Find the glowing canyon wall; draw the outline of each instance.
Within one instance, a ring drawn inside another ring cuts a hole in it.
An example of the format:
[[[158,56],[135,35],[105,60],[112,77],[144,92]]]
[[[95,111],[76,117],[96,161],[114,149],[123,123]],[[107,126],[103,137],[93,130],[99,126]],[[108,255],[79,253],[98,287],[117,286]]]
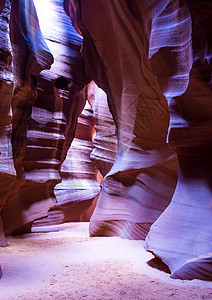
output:
[[[5,127],[4,138],[8,137],[8,141],[1,144],[9,146],[10,150],[4,149],[8,154],[8,160],[13,161],[11,168],[7,167],[7,172],[3,172],[5,185],[2,191],[7,199],[2,199],[1,217],[3,221],[5,235],[28,232],[36,219],[47,218],[49,210],[58,205],[57,198],[54,193],[54,187],[61,182],[61,167],[75,134],[77,119],[84,107],[87,95],[84,87],[90,80],[85,71],[84,64],[79,52],[82,44],[82,37],[73,29],[71,21],[63,9],[63,1],[45,1],[45,7],[50,12],[48,21],[40,1],[7,1],[2,14],[2,19],[8,21],[6,25],[8,29],[2,37],[10,52],[12,59],[8,60],[11,65],[1,72],[5,75],[10,66],[11,78],[9,94],[11,99],[7,101],[7,105],[4,110],[8,115],[7,121],[2,118]],[[8,177],[12,172],[13,184],[12,189]],[[9,18],[5,17],[6,12],[11,21],[9,28]],[[2,103],[5,103],[6,98],[2,97]],[[10,163],[5,160],[3,165]],[[7,52],[3,47],[2,51]],[[3,84],[8,83],[2,80]],[[98,194],[98,190],[93,193]],[[5,240],[2,245],[6,244]],[[7,194],[6,185],[8,189]]]
[[[90,236],[117,236],[130,239],[145,239],[145,249],[151,252],[168,266],[173,278],[212,280],[212,217],[211,190],[212,144],[211,140],[212,126],[211,53],[211,28],[212,6],[210,1],[151,0],[145,1],[135,0],[131,1],[123,0],[100,1],[70,0],[7,0],[0,3],[1,34],[0,39],[0,107],[1,121],[0,146],[0,246],[6,246],[5,235],[30,232],[31,227],[74,221],[90,221]]]
[[[90,235],[116,235],[129,238],[144,238],[149,230],[144,247],[169,266],[172,278],[193,279],[191,278],[212,279],[211,239],[212,235],[211,184],[211,115],[211,27],[210,22],[212,7],[210,1],[137,1],[113,0],[109,2],[76,0],[71,0],[66,2],[66,8],[76,27],[83,36],[84,40],[81,53],[93,79],[107,94],[109,106],[116,125],[117,135],[117,156],[112,168],[103,180],[101,193],[90,222]],[[176,189],[177,169],[177,162],[175,152],[179,162],[179,173]],[[169,147],[166,140],[168,135]]]

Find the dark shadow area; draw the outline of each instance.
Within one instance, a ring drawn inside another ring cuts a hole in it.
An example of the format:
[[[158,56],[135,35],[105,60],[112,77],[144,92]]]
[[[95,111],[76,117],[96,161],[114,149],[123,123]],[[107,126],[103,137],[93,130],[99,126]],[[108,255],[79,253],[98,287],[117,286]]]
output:
[[[67,79],[63,77],[58,77],[60,78],[57,78],[54,84],[55,87],[60,89],[64,89],[67,88],[68,84],[68,80]]]
[[[161,271],[164,271],[166,273],[171,274],[171,272],[168,266],[159,258],[156,257],[147,262],[148,265],[153,268],[157,269]]]

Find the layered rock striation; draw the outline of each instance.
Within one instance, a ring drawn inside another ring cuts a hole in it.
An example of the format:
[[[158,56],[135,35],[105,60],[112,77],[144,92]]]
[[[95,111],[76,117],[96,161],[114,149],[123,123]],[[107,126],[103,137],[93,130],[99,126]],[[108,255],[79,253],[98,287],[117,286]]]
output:
[[[23,165],[23,160],[26,154],[27,138],[27,132],[30,126],[32,106],[35,102],[37,98],[36,85],[36,79],[41,71],[50,68],[53,62],[53,58],[45,42],[40,29],[37,15],[33,1],[12,1],[10,17],[10,35],[13,59],[12,60],[14,81],[14,85],[12,95],[12,132],[11,137],[13,157],[14,166],[16,171],[16,180],[1,214],[3,220],[5,233],[8,234],[12,233],[14,229],[21,227],[30,222],[32,217],[41,215],[39,208],[36,212],[36,206],[30,209],[31,204],[37,202],[37,196],[39,201],[39,189],[33,193],[33,185],[32,190],[27,181]]]
[[[111,1],[107,3],[69,0],[69,13],[75,25],[83,35],[84,39],[82,54],[92,77],[99,86],[107,93],[109,105],[116,125],[118,145],[116,160],[112,168],[103,180],[101,193],[90,223],[90,235],[116,235],[129,238],[144,238],[153,223],[146,239],[145,248],[163,260],[169,267],[173,278],[211,280],[211,190],[210,170],[211,164],[211,53],[211,3],[207,1],[156,1]],[[175,191],[177,163],[179,159],[179,176]],[[166,140],[170,115],[169,138],[170,150],[167,145]],[[177,154],[178,160],[173,154],[172,149]]]
[[[105,177],[102,184],[102,190],[95,210],[90,223],[90,235],[118,235],[124,237],[140,239],[145,237],[151,225],[168,205],[175,188],[177,169],[177,163],[173,153],[169,148],[166,142],[169,120],[168,106],[153,72],[148,56],[148,51],[152,20],[156,18],[166,5],[160,1],[157,8],[153,12],[148,4],[135,4],[137,16],[134,15],[133,7],[125,1],[112,1],[108,3],[93,1],[89,5],[84,1],[70,1],[72,18],[83,35],[84,40],[82,54],[91,75],[97,84],[107,93],[110,110],[113,116],[117,133],[117,153],[115,161],[110,171]]]
[[[11,123],[12,116],[11,107],[12,99],[13,83],[14,79],[13,75],[11,61],[12,63],[12,52],[10,40],[9,35],[9,27],[11,7],[11,1],[6,1],[4,4],[2,0],[0,10],[0,20],[1,24],[0,35],[0,178],[1,182],[0,189],[0,211],[1,211],[7,200],[14,183],[16,174],[13,162],[12,150],[11,137],[12,128]],[[0,216],[0,246],[7,246],[6,240],[4,235],[3,224]]]
[[[212,280],[212,247],[211,240],[212,236],[211,181],[211,152],[212,114],[211,57],[211,29],[212,6],[210,1],[187,1],[188,5],[177,9],[167,9],[166,18],[173,18],[173,13],[177,16],[176,25],[180,30],[181,36],[188,31],[187,38],[179,41],[165,52],[177,53],[177,66],[185,69],[188,62],[189,64],[188,72],[182,72],[178,80],[181,86],[183,82],[187,82],[185,91],[177,94],[174,87],[179,91],[179,83],[173,84],[167,95],[170,111],[170,129],[169,142],[171,146],[177,153],[179,162],[179,173],[177,186],[170,205],[153,225],[146,239],[145,248],[161,258],[171,269],[171,278]],[[158,21],[158,32],[161,32],[162,21],[163,15]],[[190,50],[189,35],[192,40],[192,53]]]
[[[89,101],[92,101],[93,113],[95,120],[95,133],[93,141],[93,146],[94,148],[90,155],[91,159],[98,169],[103,177],[109,172],[111,168],[114,163],[116,157],[117,149],[116,127],[109,109],[107,100],[107,96],[103,90],[99,88],[94,82],[90,82],[88,89],[88,97]]]
[[[35,222],[34,226],[40,226],[46,224],[59,224],[72,221],[89,221],[92,211],[91,207],[94,200],[98,195],[100,191],[99,183],[97,181],[97,170],[92,162],[90,158],[90,154],[93,149],[92,139],[94,124],[93,112],[88,100],[85,106],[77,121],[75,136],[71,145],[67,152],[66,157],[60,168],[61,182],[56,185],[54,189],[54,194],[56,198],[56,205],[48,211],[48,217]]]
[[[79,52],[82,44],[82,38],[73,28],[70,20],[63,9],[63,1],[45,1],[45,5],[38,1],[13,1],[11,13],[11,36],[13,56],[14,90],[12,104],[13,113],[12,130],[13,160],[17,174],[17,179],[7,202],[2,211],[5,234],[17,234],[29,231],[34,220],[47,216],[50,208],[55,206],[57,202],[54,193],[54,186],[61,181],[60,169],[74,136],[78,117],[84,106],[85,100],[85,93],[80,91],[90,79],[86,75],[83,62]],[[49,10],[48,19],[45,10]]]

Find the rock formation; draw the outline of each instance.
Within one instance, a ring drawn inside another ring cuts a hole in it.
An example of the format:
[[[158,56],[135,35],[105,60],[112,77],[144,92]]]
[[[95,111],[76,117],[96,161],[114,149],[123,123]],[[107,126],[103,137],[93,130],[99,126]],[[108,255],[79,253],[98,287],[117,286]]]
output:
[[[0,191],[0,212],[5,204],[14,182],[16,173],[13,165],[12,150],[11,140],[10,140],[12,128],[11,123],[11,104],[12,100],[13,80],[13,76],[11,63],[12,59],[12,52],[11,45],[9,37],[9,26],[10,18],[11,2],[7,0],[4,7],[1,1],[0,13],[1,11],[0,18],[1,27],[0,34],[0,118],[0,123],[1,127],[0,136],[0,178],[1,182]],[[6,246],[6,242],[4,234],[2,220],[0,216],[0,246]]]
[[[211,57],[211,36],[212,30],[211,26],[212,8],[210,1],[188,1],[189,9],[185,6],[178,9],[173,8],[165,11],[166,19],[173,18],[174,12],[176,25],[180,32],[170,36],[175,36],[178,43],[172,44],[170,49],[167,49],[162,61],[167,58],[168,52],[177,53],[177,65],[181,68],[182,76],[178,79],[181,86],[184,80],[189,80],[186,90],[177,96],[174,87],[180,88],[176,82],[170,90],[167,97],[169,103],[171,120],[169,141],[171,146],[178,154],[179,166],[179,175],[176,189],[170,205],[153,225],[147,237],[145,248],[161,258],[170,268],[172,278],[212,280],[212,214],[211,203],[212,195],[211,191],[212,143],[211,139],[212,129],[212,110],[211,67],[210,63]],[[190,44],[188,39],[179,39],[179,34],[190,30],[190,21],[192,21],[192,36],[188,33],[192,39],[192,56],[189,50]],[[193,59],[188,79],[186,79],[186,72],[182,72],[182,67],[186,70],[186,63]],[[163,16],[158,21],[157,31],[161,32]]]
[[[113,1],[109,4],[96,1],[88,4],[84,1],[70,1],[75,12],[73,19],[83,35],[83,45],[82,54],[91,75],[97,84],[107,93],[110,109],[116,125],[118,146],[116,160],[111,170],[105,177],[102,184],[102,190],[95,210],[90,223],[90,235],[118,235],[124,237],[140,239],[145,237],[151,225],[168,205],[175,188],[177,164],[172,152],[168,147],[166,141],[169,119],[168,105],[161,91],[150,64],[147,51],[151,30],[151,26],[142,26],[141,22],[134,17],[126,1]],[[137,10],[141,18],[145,19],[146,24],[150,24],[152,17],[157,18],[152,13],[160,15],[158,11],[152,12],[150,8],[140,6]],[[158,9],[162,11],[165,5],[161,3]],[[70,9],[70,16],[74,11]]]
[[[49,209],[57,203],[53,192],[54,186],[61,180],[60,173],[60,167],[65,157],[69,147],[73,139],[78,116],[82,110],[85,102],[84,93],[79,92],[89,80],[84,71],[84,64],[79,52],[81,47],[82,39],[73,28],[70,20],[62,8],[63,1],[45,1],[45,7],[50,12],[47,17],[43,6],[40,1],[35,1],[37,14],[33,2],[19,1],[14,1],[12,5],[11,24],[11,36],[13,52],[13,59],[15,82],[13,101],[13,122],[12,138],[14,163],[17,174],[17,179],[1,214],[4,222],[4,229],[6,234],[28,232],[34,220],[46,216]],[[54,62],[51,54],[50,50],[54,57]],[[51,69],[43,71],[43,69]]]
[[[5,234],[10,234],[14,229],[31,222],[31,218],[41,215],[39,209],[36,210],[36,206],[32,208],[30,206],[35,202],[37,197],[39,203],[39,189],[35,189],[35,193],[33,193],[33,184],[30,188],[28,179],[24,171],[23,160],[26,154],[27,136],[27,131],[30,125],[31,112],[33,103],[35,102],[37,97],[36,88],[36,79],[40,72],[45,69],[49,69],[53,62],[53,58],[45,42],[39,27],[39,23],[33,1],[12,1],[10,27],[10,35],[11,39],[13,60],[14,86],[12,102],[12,134],[11,138],[12,142],[14,164],[17,175],[17,179],[9,196],[7,202],[2,211],[2,216],[4,223]]]
[[[115,160],[117,149],[117,145],[116,130],[114,122],[111,114],[108,107],[107,96],[103,90],[97,87],[97,86],[94,82],[90,82],[88,89],[88,98],[90,102],[92,99],[95,122],[95,134],[94,138],[93,143],[94,148],[90,156],[92,160],[102,175],[105,176],[110,170]]]
[[[61,179],[61,183],[57,184],[54,189],[54,193],[57,201],[55,206],[49,210],[48,217],[38,221],[33,225],[54,224],[59,224],[70,221],[89,221],[90,217],[90,213],[87,212],[92,205],[93,200],[100,192],[99,184],[97,181],[97,170],[90,159],[90,154],[93,149],[92,138],[94,124],[93,111],[88,101],[87,101],[84,109],[78,119],[75,136],[60,170]]]
[[[155,221],[146,239],[146,248],[164,261],[170,269],[173,278],[191,279],[196,278],[211,280],[212,269],[211,246],[212,225],[211,221],[211,178],[210,174],[211,160],[211,96],[211,28],[210,24],[212,7],[209,1],[200,2],[196,1],[114,1],[108,2],[69,0],[69,14],[84,38],[82,54],[92,77],[99,86],[107,93],[110,107],[117,128],[118,146],[116,160],[112,168],[103,181],[101,194],[90,223],[90,235],[117,235],[130,238],[142,238],[148,231],[151,223]],[[170,205],[165,209],[174,191],[176,171],[176,165],[172,159],[172,152],[167,148],[166,139],[170,112],[169,142],[172,149],[177,153],[179,161],[179,176],[177,186]],[[159,217],[164,208],[164,213]]]

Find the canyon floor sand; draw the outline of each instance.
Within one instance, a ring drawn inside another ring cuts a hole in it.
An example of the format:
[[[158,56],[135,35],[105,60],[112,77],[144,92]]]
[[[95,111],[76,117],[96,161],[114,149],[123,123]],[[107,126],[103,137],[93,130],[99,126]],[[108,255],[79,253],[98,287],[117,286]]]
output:
[[[8,237],[8,247],[0,249],[0,262],[3,274],[0,284],[0,299],[3,300],[39,300],[44,300],[53,299],[62,300],[71,299],[69,300],[88,299],[92,300],[101,299],[111,299],[115,300],[122,299],[134,300],[139,299],[145,300],[156,299],[212,299],[212,282],[206,282],[198,280],[188,281],[183,281],[171,279],[168,274],[148,266],[147,262],[152,258],[151,254],[146,252],[143,247],[143,241],[124,240],[117,237],[109,237],[89,238],[88,229],[88,223],[68,223],[63,225],[42,227],[33,229],[33,233],[15,237]]]

